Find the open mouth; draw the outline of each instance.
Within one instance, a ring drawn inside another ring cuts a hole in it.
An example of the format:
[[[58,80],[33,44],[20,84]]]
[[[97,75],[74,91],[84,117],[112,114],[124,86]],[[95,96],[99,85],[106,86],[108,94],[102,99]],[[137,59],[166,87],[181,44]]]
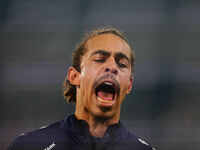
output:
[[[97,100],[102,104],[106,106],[110,106],[114,104],[117,93],[118,93],[117,86],[114,82],[109,81],[105,81],[101,83],[95,88],[96,97],[97,95]]]

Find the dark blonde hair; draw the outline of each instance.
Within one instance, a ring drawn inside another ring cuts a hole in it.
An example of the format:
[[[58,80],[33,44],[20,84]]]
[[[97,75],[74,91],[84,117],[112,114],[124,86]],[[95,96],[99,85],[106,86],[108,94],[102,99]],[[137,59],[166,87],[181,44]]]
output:
[[[129,42],[128,41],[122,32],[121,33],[118,29],[111,27],[103,27],[105,28],[100,28],[92,31],[88,33],[86,33],[81,42],[77,45],[75,50],[72,55],[72,66],[79,72],[81,72],[80,64],[81,64],[82,57],[86,52],[87,51],[86,47],[85,47],[88,40],[91,39],[96,36],[103,34],[109,34],[107,33],[113,34],[119,37],[125,41],[130,46]],[[69,80],[68,81],[67,77],[66,75],[63,86],[64,94],[64,98],[65,98],[67,102],[76,102],[76,86],[71,84]],[[135,55],[132,49],[131,52],[131,58],[132,74],[134,71]]]

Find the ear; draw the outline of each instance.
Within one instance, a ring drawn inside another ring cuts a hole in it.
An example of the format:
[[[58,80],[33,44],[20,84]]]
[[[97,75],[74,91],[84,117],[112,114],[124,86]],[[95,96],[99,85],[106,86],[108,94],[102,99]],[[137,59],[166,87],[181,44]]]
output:
[[[128,91],[127,89],[127,93],[128,95],[131,91],[133,86],[134,77],[131,75],[129,82]]]
[[[72,85],[74,85],[79,86],[80,84],[80,72],[78,72],[75,68],[71,66],[68,70],[67,77],[67,78]]]

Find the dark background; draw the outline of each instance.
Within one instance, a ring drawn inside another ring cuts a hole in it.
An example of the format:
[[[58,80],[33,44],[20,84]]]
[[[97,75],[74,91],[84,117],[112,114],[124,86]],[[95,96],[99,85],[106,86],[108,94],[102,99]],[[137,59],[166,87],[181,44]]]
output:
[[[132,130],[139,136],[143,137],[158,149],[167,150],[200,150],[200,112],[199,108],[200,104],[200,50],[200,2],[191,0],[121,0],[41,0],[0,0],[0,7],[0,97],[0,150],[5,149],[10,141],[21,133],[33,130],[61,119],[74,112],[74,105],[68,104],[64,101],[62,94],[62,84],[68,68],[71,63],[71,54],[75,46],[80,40],[84,32],[89,31],[94,28],[106,25],[111,25],[120,29],[126,33],[130,42],[134,48],[136,53],[136,72],[135,76],[134,89],[131,94],[126,99],[122,107],[121,120]]]

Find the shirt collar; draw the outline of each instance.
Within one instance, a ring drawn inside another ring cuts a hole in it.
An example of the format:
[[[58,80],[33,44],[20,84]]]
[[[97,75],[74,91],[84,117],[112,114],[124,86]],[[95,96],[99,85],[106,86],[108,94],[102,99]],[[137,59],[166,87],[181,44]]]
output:
[[[89,132],[89,126],[86,121],[82,120],[78,120],[74,114],[72,115],[71,115],[65,118],[63,124],[61,125],[65,130],[66,131],[77,135],[84,136],[91,136]],[[118,137],[120,136],[121,138],[121,134],[126,130],[123,129],[125,129],[121,122],[119,120],[119,123],[115,124],[109,126],[103,138],[114,137]]]

